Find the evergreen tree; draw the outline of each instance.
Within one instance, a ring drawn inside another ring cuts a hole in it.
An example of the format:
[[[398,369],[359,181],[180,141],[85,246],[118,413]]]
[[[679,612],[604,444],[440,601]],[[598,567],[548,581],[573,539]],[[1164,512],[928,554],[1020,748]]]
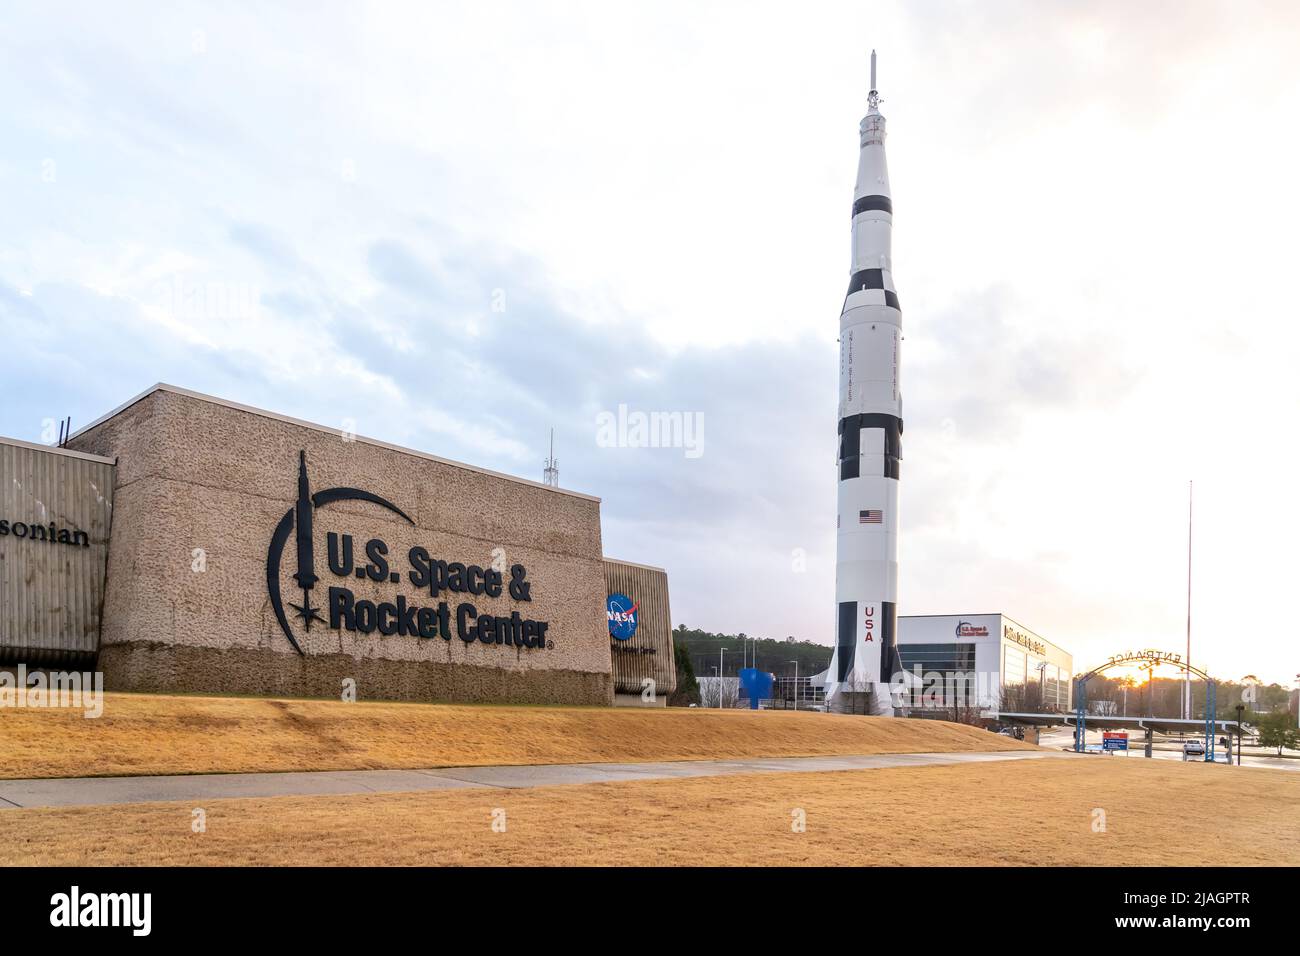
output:
[[[698,705],[700,701],[700,693],[689,652],[682,644],[674,640],[674,654],[676,666],[676,688],[670,697],[668,702],[669,706],[688,706],[693,703]]]

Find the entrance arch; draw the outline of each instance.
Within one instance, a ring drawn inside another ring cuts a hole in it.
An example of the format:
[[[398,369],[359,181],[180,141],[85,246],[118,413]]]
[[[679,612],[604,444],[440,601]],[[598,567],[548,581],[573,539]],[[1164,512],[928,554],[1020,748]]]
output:
[[[1086,729],[1086,711],[1087,705],[1086,686],[1089,679],[1115,667],[1137,665],[1141,669],[1148,669],[1150,681],[1154,668],[1158,666],[1171,665],[1207,681],[1207,693],[1205,723],[1205,762],[1213,762],[1215,743],[1216,680],[1203,670],[1183,660],[1180,654],[1151,649],[1145,649],[1112,655],[1107,661],[1075,678],[1076,719],[1075,724],[1075,752],[1083,752]]]

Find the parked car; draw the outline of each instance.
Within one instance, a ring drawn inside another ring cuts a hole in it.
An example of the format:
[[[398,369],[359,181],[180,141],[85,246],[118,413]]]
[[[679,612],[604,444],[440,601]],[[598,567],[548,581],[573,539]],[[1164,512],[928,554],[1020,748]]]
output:
[[[1204,741],[1197,739],[1192,740],[1188,740],[1183,743],[1183,753],[1185,757],[1190,756],[1204,756],[1206,751]]]

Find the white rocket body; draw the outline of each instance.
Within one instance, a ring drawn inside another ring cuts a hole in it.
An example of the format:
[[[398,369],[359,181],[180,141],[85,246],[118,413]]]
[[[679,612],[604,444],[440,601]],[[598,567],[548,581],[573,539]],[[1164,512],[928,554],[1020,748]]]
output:
[[[900,668],[896,647],[899,472],[902,427],[900,385],[901,313],[893,279],[891,249],[892,207],[885,152],[885,118],[879,114],[873,52],[870,107],[860,126],[860,154],[853,206],[851,279],[840,320],[839,428],[835,645],[826,684],[827,699],[834,706],[839,695],[850,693],[856,710],[868,699],[873,713],[893,714],[888,682]],[[840,698],[841,708],[851,698]]]

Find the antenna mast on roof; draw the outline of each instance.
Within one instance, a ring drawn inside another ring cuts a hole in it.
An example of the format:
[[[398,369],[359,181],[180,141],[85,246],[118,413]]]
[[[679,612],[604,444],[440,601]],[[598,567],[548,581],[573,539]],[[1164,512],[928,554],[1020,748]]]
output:
[[[554,429],[552,428],[550,434],[550,454],[545,463],[544,474],[544,484],[553,487],[559,487],[558,472],[558,463],[554,456]]]

